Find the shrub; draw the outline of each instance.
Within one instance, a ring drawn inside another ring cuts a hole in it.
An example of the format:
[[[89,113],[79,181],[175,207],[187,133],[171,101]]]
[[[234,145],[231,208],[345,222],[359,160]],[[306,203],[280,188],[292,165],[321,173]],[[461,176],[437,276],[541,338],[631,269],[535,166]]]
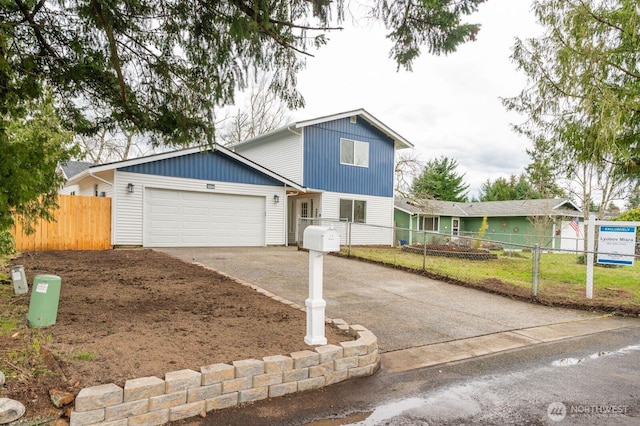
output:
[[[9,230],[2,230],[0,233],[0,255],[4,256],[9,255],[15,253],[15,242],[11,233]]]

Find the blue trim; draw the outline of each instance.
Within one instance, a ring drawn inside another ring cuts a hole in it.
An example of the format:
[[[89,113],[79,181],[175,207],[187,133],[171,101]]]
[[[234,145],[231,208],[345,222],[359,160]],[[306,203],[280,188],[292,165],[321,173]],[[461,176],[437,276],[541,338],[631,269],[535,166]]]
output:
[[[309,126],[304,128],[304,186],[311,188],[335,192],[389,197],[393,197],[394,165],[394,159],[395,153],[394,140],[358,116],[357,123],[351,123],[349,118],[341,119]],[[369,143],[369,166],[365,167],[349,165],[340,163],[340,138],[345,138]]]
[[[613,226],[601,226],[600,229],[601,232],[622,232],[635,233],[635,227],[631,227]]]
[[[275,186],[284,186],[284,183],[276,179],[250,167],[216,150],[195,153],[161,160],[138,164],[116,169],[119,171],[181,178],[249,184]]]
[[[603,264],[622,265],[633,265],[633,261],[631,260],[619,260],[603,259],[601,260],[597,260],[597,263]],[[627,256],[631,257],[634,255],[629,255]]]

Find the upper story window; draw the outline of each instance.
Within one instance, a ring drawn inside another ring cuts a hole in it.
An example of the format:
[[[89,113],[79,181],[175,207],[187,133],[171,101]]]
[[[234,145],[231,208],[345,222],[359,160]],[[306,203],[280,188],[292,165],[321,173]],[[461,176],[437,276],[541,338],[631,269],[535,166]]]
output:
[[[340,141],[340,160],[341,164],[354,165],[354,166],[367,167],[369,166],[369,144],[370,143],[341,138]]]

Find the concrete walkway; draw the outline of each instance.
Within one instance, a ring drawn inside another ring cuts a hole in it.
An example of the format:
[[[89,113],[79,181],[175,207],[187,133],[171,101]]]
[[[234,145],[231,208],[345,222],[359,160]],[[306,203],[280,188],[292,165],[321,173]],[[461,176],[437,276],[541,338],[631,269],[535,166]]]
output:
[[[584,311],[545,307],[513,300],[508,298],[441,282],[417,275],[363,262],[332,256],[324,256],[324,297],[327,303],[326,316],[330,318],[340,318],[351,324],[362,324],[377,335],[381,352],[392,352],[500,333],[596,318],[597,315]],[[186,260],[198,262],[239,279],[258,286],[275,294],[303,306],[308,294],[308,253],[289,247],[257,248],[175,248],[158,250]]]

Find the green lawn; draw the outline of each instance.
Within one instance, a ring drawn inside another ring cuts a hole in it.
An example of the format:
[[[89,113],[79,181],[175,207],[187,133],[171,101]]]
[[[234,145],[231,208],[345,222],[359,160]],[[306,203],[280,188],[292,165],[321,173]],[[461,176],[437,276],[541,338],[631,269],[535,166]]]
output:
[[[640,310],[640,266],[637,261],[634,266],[626,266],[610,268],[594,266],[594,299],[590,302],[585,296],[586,266],[577,263],[575,254],[564,254],[542,253],[540,263],[539,286],[538,296],[549,302],[590,306],[601,306],[609,308],[622,307],[629,308],[633,311]],[[482,261],[431,256],[426,257],[426,272],[481,287],[485,286],[486,279],[495,279],[512,286],[514,295],[530,294],[532,282],[532,254],[516,252],[510,255],[498,252],[498,259]],[[419,271],[423,270],[423,255],[402,252],[399,248],[361,247],[351,247],[351,256]],[[347,255],[347,250],[343,249],[342,254]],[[529,293],[522,293],[525,288]]]

